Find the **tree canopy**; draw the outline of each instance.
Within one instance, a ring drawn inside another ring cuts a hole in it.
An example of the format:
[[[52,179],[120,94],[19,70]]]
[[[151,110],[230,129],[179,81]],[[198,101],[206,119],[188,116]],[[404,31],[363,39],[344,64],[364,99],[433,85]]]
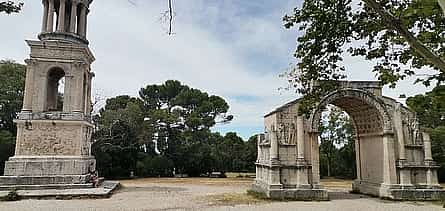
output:
[[[22,105],[24,91],[26,66],[21,64],[16,63],[12,61],[4,61],[3,59],[0,63],[0,126],[0,130],[4,130],[8,131],[13,134],[15,134],[16,128],[13,120],[21,109]]]
[[[229,106],[224,99],[190,87],[174,80],[169,80],[161,84],[155,84],[146,86],[139,91],[139,97],[117,96],[106,100],[106,104],[95,117],[96,131],[94,135],[96,142],[93,146],[93,152],[97,159],[99,171],[106,177],[122,177],[129,176],[132,171],[138,176],[171,176],[174,172],[196,176],[214,171],[253,171],[256,158],[256,141],[246,142],[235,133],[229,133],[224,136],[211,132],[210,128],[219,122],[229,122],[233,117],[227,114]]]
[[[320,123],[320,170],[321,176],[348,178],[355,178],[356,174],[355,151],[355,145],[353,137],[354,133],[354,130],[351,118],[343,111],[337,107],[331,105],[324,114],[321,122]]]
[[[25,83],[25,66],[11,61],[0,61],[0,175],[3,175],[5,161],[14,154],[15,144],[16,127],[13,120],[22,107],[24,85]]]
[[[439,83],[445,80],[445,33],[445,17],[437,1],[376,0],[319,0],[315,1],[305,0],[301,8],[295,8],[292,14],[285,15],[283,19],[286,28],[296,27],[301,33],[297,39],[297,47],[294,55],[297,59],[297,64],[288,74],[290,82],[296,87],[298,92],[305,96],[305,102],[303,112],[310,110],[322,93],[337,88],[330,81],[344,79],[346,70],[343,61],[346,56],[360,57],[375,62],[373,70],[383,84],[388,84],[393,88],[399,80],[404,79],[408,76],[416,76],[418,82],[428,85],[434,81]],[[420,75],[420,70],[427,68],[433,69],[427,74]],[[312,86],[315,81],[327,84],[320,86]]]
[[[20,12],[24,4],[20,2],[21,3],[16,3],[12,1],[1,1],[0,4],[0,13],[4,13],[3,12],[7,14],[16,13]]]

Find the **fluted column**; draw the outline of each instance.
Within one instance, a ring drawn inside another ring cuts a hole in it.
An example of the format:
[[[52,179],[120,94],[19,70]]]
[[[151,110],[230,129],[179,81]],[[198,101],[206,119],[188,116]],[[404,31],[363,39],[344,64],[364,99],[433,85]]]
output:
[[[274,127],[271,129],[270,144],[270,160],[272,163],[278,161],[279,159],[279,146],[277,135],[277,133]]]
[[[388,132],[384,132],[383,137],[383,183],[387,184],[387,185],[391,184],[395,184],[397,182],[396,173],[395,162],[394,143],[394,139],[393,134]]]
[[[424,152],[425,156],[424,160],[429,161],[433,160],[432,157],[431,146],[431,142],[430,137],[428,133],[422,132],[422,134],[424,145]]]
[[[84,27],[83,29],[83,33],[84,31],[83,36],[86,37],[87,35],[87,31],[88,17],[89,10],[86,8],[85,11],[85,21],[83,27]]]
[[[71,7],[70,22],[70,28],[69,32],[74,33],[76,32],[76,24],[77,8],[77,3],[78,5],[77,1],[75,1],[73,0],[72,3]]]
[[[71,89],[70,91],[72,92],[72,96],[74,96],[74,107],[73,112],[82,113],[83,113],[84,97],[83,99],[84,93],[83,85],[84,83],[84,79],[85,81],[83,74],[82,74],[79,73],[74,76],[76,83],[75,89]],[[84,70],[84,64],[80,63],[78,63],[74,65],[75,70],[79,72],[83,72]]]
[[[25,86],[24,97],[22,112],[31,112],[32,110],[32,102],[34,86],[33,84],[34,80],[34,67],[33,67],[35,63],[32,60],[28,59],[25,62],[27,63],[26,72]]]
[[[264,135],[265,134],[258,134],[257,139],[257,161],[255,162],[259,162],[257,163],[261,162],[261,156],[262,154],[261,149],[261,145]]]
[[[312,153],[311,151],[312,160],[311,158],[312,170],[312,185],[319,185],[320,181],[320,177],[319,160],[319,145],[318,141],[319,133],[313,132],[311,134],[310,132],[311,147]]]
[[[304,139],[304,120],[302,115],[298,115],[296,119],[297,127],[297,160],[304,160]]]
[[[65,30],[65,23],[66,9],[65,7],[66,3],[65,1],[67,0],[60,0],[59,11],[58,20],[58,24],[57,31],[62,32]]]
[[[77,28],[77,32],[79,36],[85,37],[86,21],[86,9],[85,5],[81,4],[81,8],[79,20],[79,24]]]
[[[48,0],[49,2],[48,11],[47,26],[46,31],[49,32],[53,32],[54,27],[53,26],[54,12],[55,14],[54,0]]]
[[[48,15],[48,0],[44,0],[42,1],[44,9],[43,10],[42,27],[41,31],[43,32],[47,31],[47,27]]]
[[[401,104],[397,103],[395,107],[394,117],[394,121],[396,132],[398,145],[399,153],[399,159],[402,160],[406,160],[405,149],[404,137],[403,130],[402,118],[401,109]]]

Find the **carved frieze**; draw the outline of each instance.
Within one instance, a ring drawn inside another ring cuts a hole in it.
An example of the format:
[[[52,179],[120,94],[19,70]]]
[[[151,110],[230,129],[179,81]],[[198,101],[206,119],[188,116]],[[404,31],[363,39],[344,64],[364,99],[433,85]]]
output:
[[[21,134],[18,134],[20,140],[20,144],[17,148],[17,155],[31,155],[35,156],[54,155],[75,155],[79,152],[80,142],[79,136],[80,132],[80,126],[72,125],[58,125],[55,123],[51,123],[34,123],[32,130],[21,130]]]

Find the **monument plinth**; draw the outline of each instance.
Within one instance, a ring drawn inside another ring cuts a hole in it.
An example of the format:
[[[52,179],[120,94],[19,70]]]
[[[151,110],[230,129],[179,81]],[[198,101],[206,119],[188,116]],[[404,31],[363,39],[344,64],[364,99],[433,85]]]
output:
[[[43,15],[42,30],[37,41],[26,41],[31,50],[30,58],[26,60],[27,66],[23,107],[16,120],[17,132],[15,155],[5,163],[5,176],[0,177],[0,189],[46,189],[93,188],[92,172],[95,172],[96,163],[94,158],[91,154],[91,137],[93,130],[90,115],[92,110],[91,97],[91,83],[94,75],[91,71],[91,64],[95,59],[89,48],[86,36],[88,8],[93,0],[43,0]]]

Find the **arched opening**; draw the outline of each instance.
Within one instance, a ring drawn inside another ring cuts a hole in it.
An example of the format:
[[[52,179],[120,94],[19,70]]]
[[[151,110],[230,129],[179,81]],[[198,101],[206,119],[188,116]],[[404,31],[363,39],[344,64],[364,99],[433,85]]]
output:
[[[345,189],[350,189],[352,180],[356,179],[356,163],[355,140],[355,129],[352,120],[346,112],[340,108],[329,104],[322,113],[322,117],[320,122],[318,142],[319,144],[319,150],[320,176],[326,188]]]
[[[65,72],[60,68],[53,68],[48,72],[47,81],[47,90],[46,111],[62,111],[63,109],[64,83],[65,85]]]
[[[353,184],[354,189],[355,183],[379,186],[383,183],[388,182],[384,178],[389,178],[391,173],[385,158],[387,152],[385,152],[385,139],[386,131],[392,130],[391,122],[387,113],[383,106],[383,102],[381,102],[370,94],[364,91],[350,89],[337,91],[330,94],[323,98],[313,113],[310,120],[312,134],[318,136],[323,136],[322,131],[323,113],[329,105],[333,105],[345,112],[351,119],[354,135],[350,137],[349,143],[354,142],[355,157],[356,165],[356,179]],[[316,176],[324,173],[320,167],[325,167],[321,164],[323,156],[321,151],[314,159],[321,159],[316,162],[319,166],[313,166],[314,170]],[[379,191],[373,188],[372,192]]]

